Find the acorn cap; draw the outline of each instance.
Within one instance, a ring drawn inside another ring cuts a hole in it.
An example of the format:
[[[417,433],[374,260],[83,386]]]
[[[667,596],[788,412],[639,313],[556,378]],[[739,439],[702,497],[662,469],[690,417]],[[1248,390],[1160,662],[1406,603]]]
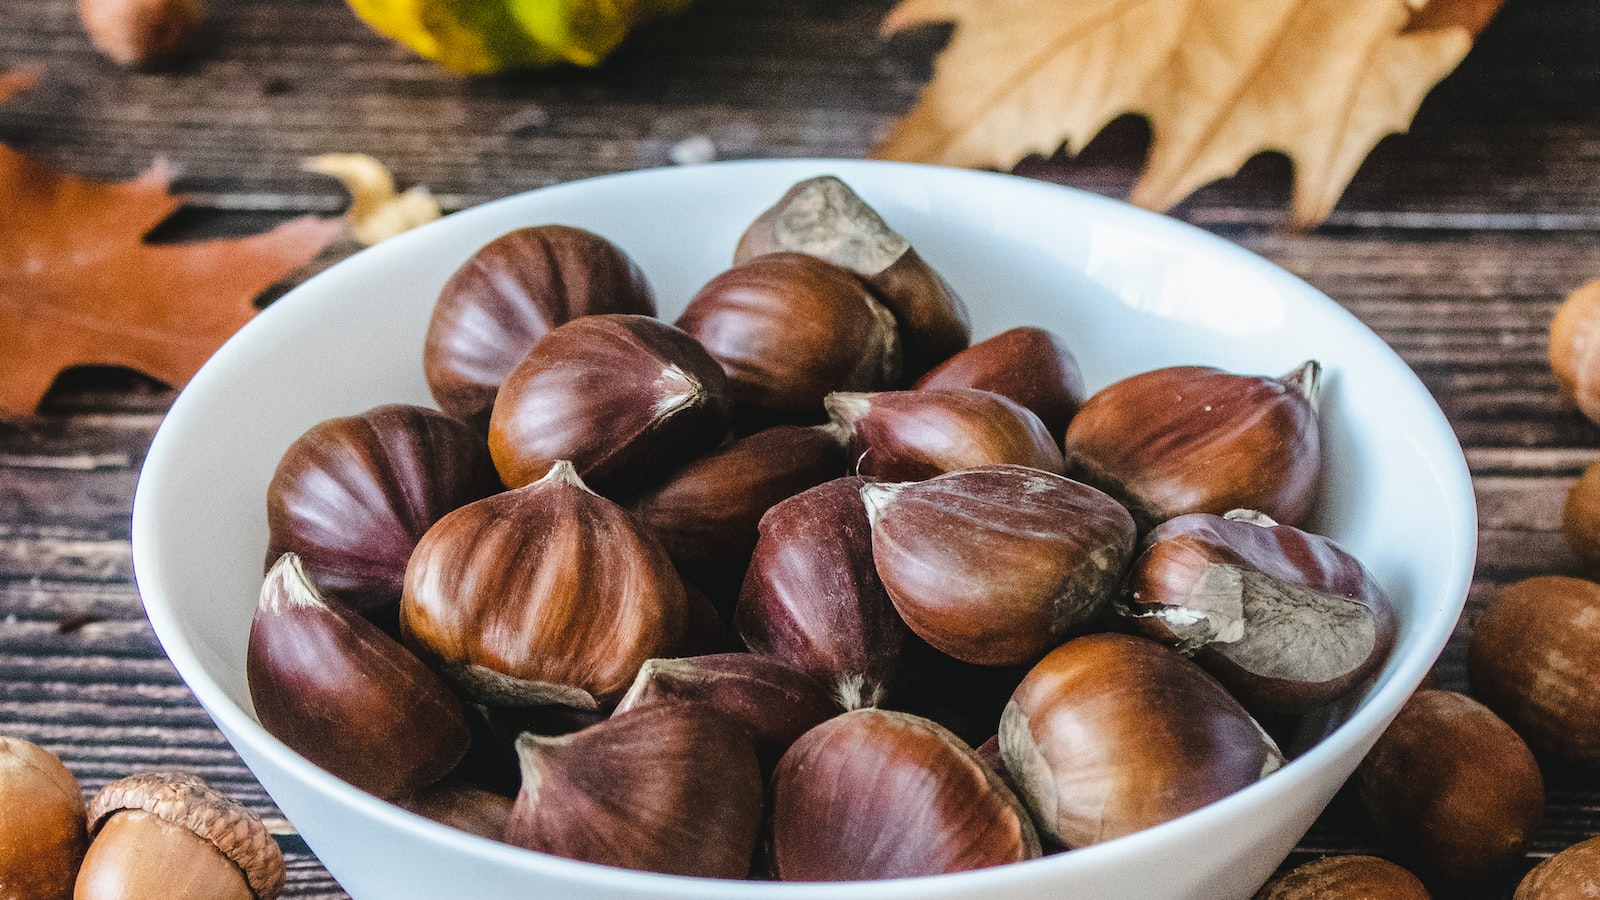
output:
[[[281,892],[287,875],[281,851],[260,817],[211,788],[196,776],[174,772],[136,774],[106,785],[90,801],[87,809],[88,827],[91,839],[112,815],[124,809],[138,809],[187,829],[213,846],[240,869],[258,900],[272,900]]]

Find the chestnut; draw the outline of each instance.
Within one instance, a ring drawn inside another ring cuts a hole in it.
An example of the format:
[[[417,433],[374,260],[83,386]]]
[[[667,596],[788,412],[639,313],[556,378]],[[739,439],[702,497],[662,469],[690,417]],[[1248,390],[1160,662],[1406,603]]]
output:
[[[451,779],[448,779],[410,796],[397,799],[396,804],[409,811],[453,828],[493,840],[502,841],[509,822],[514,801],[508,797]]]
[[[1600,572],[1600,460],[1589,464],[1568,491],[1562,512],[1562,530],[1567,544],[1589,573]]]
[[[676,325],[701,342],[726,371],[731,399],[745,417],[761,420],[801,422],[821,419],[823,397],[838,390],[882,390],[900,376],[900,338],[894,318],[849,271],[821,259],[797,253],[774,253],[747,261],[716,276],[693,297]]]
[[[445,684],[407,649],[370,622],[315,590],[295,554],[286,552],[266,575],[249,634],[246,673],[251,699],[260,723],[267,731],[313,763],[361,789],[386,799],[409,795],[442,779],[466,754],[470,738],[464,709]]]
[[[354,416],[333,418],[317,424],[292,443],[279,462],[267,489],[268,567],[286,552],[296,553],[316,586],[375,619],[391,618],[400,596],[404,572],[411,552],[424,532],[447,512],[501,489],[482,438],[457,420],[431,409],[390,403]]]
[[[1115,608],[1136,631],[1191,655],[1256,715],[1304,713],[1340,698],[1366,682],[1385,661],[1395,641],[1398,618],[1385,591],[1359,561],[1329,539],[1278,523],[1253,511],[1235,510],[1222,517],[1201,513],[1182,515],[1160,524],[1146,538]]]
[[[423,348],[424,375],[434,397],[442,410],[485,429],[501,383],[544,334],[580,316],[600,314],[656,315],[653,292],[637,266],[623,250],[599,235],[572,226],[549,224],[512,230],[481,247],[449,277],[433,308]]]
[[[954,388],[974,388],[1000,394],[1036,414],[1048,432],[1058,441],[1062,438],[1071,419],[1085,398],[1084,380],[1075,357],[1058,336],[1044,329],[1033,327],[1017,327],[1000,333],[960,351],[917,380],[912,387],[917,390],[934,390]]]
[[[1284,760],[1276,745],[1230,694],[1198,665],[1160,644],[1135,636],[1105,633],[1074,638],[1044,657],[1023,680],[1001,714],[999,741],[1002,758],[1042,831],[1068,848],[1078,848],[1135,832],[1209,804],[1251,784],[1280,768]]]
[[[865,280],[877,298],[895,315],[903,339],[905,380],[910,381],[968,345],[970,338],[969,316],[965,304],[945,280],[851,188],[835,176],[823,175],[799,182],[749,226],[740,239],[733,259],[738,265],[764,254],[786,251],[807,253],[850,270]]]
[[[1538,576],[1500,587],[1474,624],[1467,650],[1467,673],[1473,694],[1518,732],[1533,749],[1565,763],[1589,766],[1600,764],[1600,673],[1593,662],[1600,657],[1600,584],[1584,579],[1562,576]]]
[[[703,877],[743,878],[750,870],[764,805],[762,781],[751,739],[742,726],[706,706],[687,702],[647,706],[620,714],[581,731],[560,737],[525,735],[517,740],[523,778],[505,834],[507,843],[568,858],[647,871]]]
[[[1568,295],[1553,316],[1549,329],[1548,357],[1557,387],[1563,397],[1574,403],[1586,418],[1594,422],[1600,422],[1600,359],[1596,355],[1600,345],[1596,340],[1596,332],[1600,327],[1600,279],[1583,285]]]
[[[834,881],[911,877],[975,869],[1035,858],[1042,852],[1038,836],[1026,810],[997,774],[965,743],[938,724],[906,713],[868,708],[849,711],[809,730],[785,753],[772,777],[771,864],[778,879],[789,881]]]
[[[19,738],[0,735],[0,898],[7,900],[68,900],[87,845],[84,804],[77,780],[57,756],[37,745]]]
[[[1186,513],[1205,512],[1220,515],[1232,509],[1255,509],[1284,524],[1298,525],[1314,504],[1322,467],[1317,401],[1321,366],[1312,360],[1282,378],[1239,375],[1204,366],[1177,366],[1137,374],[1101,389],[1084,402],[1068,427],[1064,443],[1067,475],[1102,489],[1129,507],[1144,534],[1161,521]]]
[[[972,468],[913,483],[867,482],[861,491],[872,528],[872,549],[875,567],[897,611],[916,634],[938,650],[965,662],[987,665],[1014,665],[1033,662],[1072,634],[1085,630],[1105,609],[1133,553],[1136,527],[1127,511],[1103,492],[1067,478],[1017,464]]]
[[[558,327],[542,338],[508,375],[497,396],[489,424],[489,451],[504,484],[519,488],[544,475],[557,460],[569,460],[578,475],[600,493],[616,497],[636,491],[722,441],[728,427],[727,382],[720,367],[693,338],[671,326],[643,315],[587,315]]]
[[[1358,767],[1354,779],[1361,802],[1382,844],[1419,872],[1451,881],[1463,881],[1496,875],[1521,858],[1524,846],[1544,811],[1543,780],[1532,753],[1512,729],[1483,704],[1461,694],[1440,690],[1419,690],[1407,702]]]
[[[760,519],[759,537],[734,615],[734,625],[749,650],[807,672],[825,684],[844,709],[878,705],[900,682],[908,652],[918,642],[892,604],[875,569],[872,554],[871,527],[861,496],[862,478],[848,477],[828,481],[777,504]]]
[[[1304,864],[1273,879],[1255,896],[1254,900],[1430,900],[1430,894],[1416,876],[1397,864],[1377,857],[1365,855],[1348,855],[1324,857]]]
[[[890,481],[918,481],[947,472],[989,465],[1017,464],[1060,475],[1064,467],[1061,451],[1036,415],[1009,399],[990,392],[968,388],[870,393],[843,392],[831,394],[825,402],[834,422],[849,436],[851,454],[860,475]]]
[[[567,461],[558,461],[543,478],[526,486],[477,501],[444,517],[421,539],[407,569],[400,621],[403,640],[480,704],[524,706],[554,703],[592,709],[620,698],[646,659],[670,655],[685,639],[689,612],[684,588],[659,542],[624,509],[589,490]]]

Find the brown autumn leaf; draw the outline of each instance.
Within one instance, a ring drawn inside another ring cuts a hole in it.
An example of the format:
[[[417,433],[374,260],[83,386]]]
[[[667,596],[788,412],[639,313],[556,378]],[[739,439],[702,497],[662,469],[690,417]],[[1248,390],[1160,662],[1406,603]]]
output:
[[[1324,220],[1366,155],[1384,135],[1405,130],[1428,90],[1456,67],[1502,0],[939,0],[901,0],[884,21],[885,33],[941,21],[957,25],[918,104],[895,127],[873,155],[889,159],[1009,168],[1028,153],[1080,149],[1111,120],[1127,112],[1144,113],[1152,125],[1151,151],[1129,200],[1152,209],[1167,209],[1204,184],[1232,174],[1258,151],[1281,150],[1294,162],[1293,223],[1306,228]]]
[[[340,221],[303,217],[259,235],[180,244],[150,245],[142,237],[180,206],[185,198],[168,192],[170,174],[161,162],[130,183],[105,183],[73,176],[0,145],[0,279],[0,331],[6,346],[0,357],[0,416],[33,413],[58,373],[79,365],[116,365],[134,369],[174,386],[181,386],[217,348],[255,313],[254,298],[294,269],[305,264],[342,231]]]

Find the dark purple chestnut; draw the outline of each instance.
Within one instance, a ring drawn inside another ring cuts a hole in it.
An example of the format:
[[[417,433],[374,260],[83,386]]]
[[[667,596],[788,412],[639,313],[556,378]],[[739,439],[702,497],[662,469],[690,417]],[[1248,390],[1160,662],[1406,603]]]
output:
[[[1057,441],[1063,436],[1071,419],[1085,398],[1084,380],[1075,357],[1063,342],[1051,332],[1035,327],[1018,327],[1000,333],[959,352],[916,381],[914,390],[931,390],[957,388],[973,388],[1000,394],[1036,414],[1049,432]]]
[[[849,436],[851,453],[860,476],[903,482],[923,480],[943,473],[989,465],[1016,464],[1060,475],[1063,469],[1062,452],[1037,416],[1015,402],[992,392],[968,388],[870,393],[834,393],[825,402],[834,422]]]
[[[1191,655],[1256,715],[1303,713],[1336,700],[1366,682],[1386,659],[1395,641],[1398,618],[1387,594],[1360,562],[1332,541],[1241,509],[1223,517],[1193,513],[1166,521],[1148,535],[1128,576],[1117,611],[1139,632]]]
[[[330,419],[313,426],[284,452],[267,490],[268,546],[267,567],[287,552],[295,552],[315,585],[365,614],[383,619],[399,601],[405,568],[418,539],[444,514],[501,489],[482,438],[456,419],[422,407],[394,404],[377,407],[359,415]]]

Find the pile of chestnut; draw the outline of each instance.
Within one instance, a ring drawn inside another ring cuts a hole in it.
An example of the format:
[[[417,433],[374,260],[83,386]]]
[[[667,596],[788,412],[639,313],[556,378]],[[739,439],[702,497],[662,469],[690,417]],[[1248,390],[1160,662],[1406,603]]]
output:
[[[269,487],[270,565],[249,639],[248,684],[261,725],[305,757],[356,786],[441,821],[544,853],[652,871],[715,877],[832,880],[914,876],[997,865],[1126,835],[1208,804],[1273,772],[1285,758],[1260,724],[1320,708],[1365,685],[1393,646],[1392,604],[1361,564],[1327,539],[1301,530],[1321,478],[1316,362],[1275,378],[1187,365],[1134,375],[1087,397],[1075,359],[1057,334],[1019,327],[973,345],[964,302],[909,244],[837,178],[798,183],[743,234],[731,267],[700,289],[674,327],[655,318],[652,291],[626,252],[590,232],[554,224],[520,229],[488,243],[455,272],[436,303],[424,350],[425,374],[442,411],[396,404],[317,424],[287,450]]]

